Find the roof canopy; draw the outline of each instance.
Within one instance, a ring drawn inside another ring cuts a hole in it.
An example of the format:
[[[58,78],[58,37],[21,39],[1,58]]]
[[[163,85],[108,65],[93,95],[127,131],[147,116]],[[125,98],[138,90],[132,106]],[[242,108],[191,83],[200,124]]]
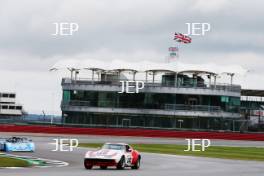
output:
[[[122,60],[116,60],[104,61],[88,59],[84,59],[78,60],[71,59],[69,60],[61,60],[56,63],[50,70],[55,70],[69,68],[73,68],[77,70],[82,69],[86,69],[94,71],[121,71],[144,72],[155,72],[176,73],[205,74],[209,75],[213,75],[220,74],[224,72],[231,72],[237,74],[244,75],[247,71],[240,66],[231,66],[233,65],[225,66],[221,66],[213,64],[186,64],[179,62],[173,62],[169,63],[161,62],[154,62],[145,60],[136,62],[129,62]]]
[[[255,96],[264,97],[264,90],[260,90],[248,89],[242,89],[241,91],[241,95],[244,96]]]
[[[112,71],[123,72],[139,72],[137,70],[133,69],[115,69]]]
[[[158,73],[177,73],[175,71],[162,69],[153,69],[149,70],[145,70],[145,72],[149,72]]]
[[[82,68],[85,69],[95,71],[106,71],[104,69],[98,68]]]
[[[185,74],[183,73],[187,74],[190,73],[188,74],[202,75],[217,75],[217,73],[207,71],[197,70],[185,70],[178,73],[182,74],[180,73]]]

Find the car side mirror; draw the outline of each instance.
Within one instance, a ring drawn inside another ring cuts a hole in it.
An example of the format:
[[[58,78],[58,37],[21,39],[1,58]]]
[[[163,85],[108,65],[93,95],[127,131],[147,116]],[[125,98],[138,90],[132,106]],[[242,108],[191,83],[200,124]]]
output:
[[[131,152],[132,152],[132,149],[129,149],[126,151]]]

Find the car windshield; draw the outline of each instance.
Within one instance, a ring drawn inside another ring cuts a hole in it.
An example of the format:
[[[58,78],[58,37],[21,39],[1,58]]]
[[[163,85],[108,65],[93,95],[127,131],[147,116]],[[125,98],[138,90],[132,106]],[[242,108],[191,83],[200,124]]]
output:
[[[13,137],[8,139],[5,141],[12,143],[20,143],[29,141],[25,138]]]
[[[104,144],[102,148],[102,149],[106,149],[119,150],[125,150],[125,146],[120,144]]]

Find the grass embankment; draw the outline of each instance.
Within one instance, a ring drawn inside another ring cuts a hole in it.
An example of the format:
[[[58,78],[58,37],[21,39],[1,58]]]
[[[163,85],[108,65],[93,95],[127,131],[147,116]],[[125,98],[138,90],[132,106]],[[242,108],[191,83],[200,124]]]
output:
[[[249,160],[260,161],[264,161],[264,148],[248,147],[237,147],[215,146],[211,146],[204,151],[196,152],[189,151],[189,153],[183,150],[187,149],[187,145],[164,144],[131,144],[132,147],[137,150],[141,152],[157,153],[168,154],[178,155],[193,156],[207,157],[214,158],[230,159],[241,160]],[[100,143],[82,143],[78,146],[80,147],[84,147],[93,148],[101,147],[103,145]],[[196,148],[199,149],[199,147]]]
[[[30,163],[24,160],[13,158],[2,156],[0,156],[0,167],[29,167],[30,165]]]

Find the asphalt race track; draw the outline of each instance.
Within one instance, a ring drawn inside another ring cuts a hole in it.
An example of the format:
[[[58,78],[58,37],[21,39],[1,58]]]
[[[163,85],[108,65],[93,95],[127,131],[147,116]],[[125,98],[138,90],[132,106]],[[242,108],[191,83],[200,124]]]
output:
[[[36,168],[8,169],[1,169],[0,172],[1,176],[90,176],[133,176],[137,175],[142,176],[170,175],[189,176],[230,176],[228,175],[237,176],[261,176],[264,172],[264,162],[242,161],[206,158],[199,157],[179,156],[156,154],[142,153],[142,164],[140,170],[130,170],[132,169],[118,170],[111,168],[106,170],[102,170],[95,168],[92,170],[85,170],[83,166],[83,157],[87,150],[83,148],[78,148],[71,152],[52,152],[51,150],[55,148],[53,141],[54,137],[50,136],[39,136],[30,137],[36,144],[36,152],[32,153],[13,153],[19,155],[25,155],[67,162],[70,165],[62,167]],[[180,143],[184,140],[143,138],[124,138],[113,137],[84,136],[78,137],[81,142],[102,142],[106,141],[111,142],[131,142],[143,143],[143,141],[149,143]],[[223,143],[223,145],[230,145],[256,146],[263,147],[263,142],[230,141],[216,141],[216,143]],[[1,137],[10,136],[11,135],[0,133]],[[66,136],[60,136],[64,138]]]

